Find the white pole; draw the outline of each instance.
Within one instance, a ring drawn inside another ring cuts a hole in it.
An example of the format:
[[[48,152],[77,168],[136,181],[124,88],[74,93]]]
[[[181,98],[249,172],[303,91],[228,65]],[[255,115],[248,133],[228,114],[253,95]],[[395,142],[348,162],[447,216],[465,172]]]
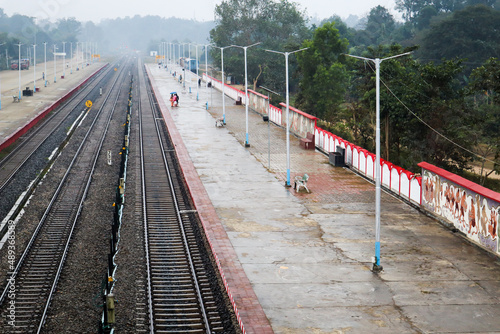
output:
[[[47,86],[47,65],[46,52],[46,48],[47,42],[44,42],[44,82],[46,88]]]
[[[247,47],[244,47],[244,53],[245,73],[245,109],[246,129],[246,136],[245,147],[249,147],[250,146],[249,141],[249,134],[248,127],[249,129],[248,122],[248,96],[247,77]]]
[[[207,98],[206,107],[208,111],[208,61],[207,57],[208,51],[207,53],[208,47],[208,45],[205,45],[205,70],[206,78],[205,82],[206,100]]]
[[[308,49],[309,48],[305,48],[297,50],[290,52],[282,52],[271,50],[264,50],[269,52],[281,54],[285,56],[286,66],[286,135],[287,167],[287,178],[286,185],[288,188],[291,184],[290,179],[290,153],[289,130],[289,84],[288,63],[288,59],[289,55],[295,53]]]
[[[287,162],[287,186],[291,186],[290,177],[290,146],[289,133],[290,129],[289,122],[289,80],[288,63],[288,59],[289,53],[285,51],[286,67],[286,140]]]
[[[18,46],[19,48],[19,61],[18,65],[19,79],[19,100],[21,100],[21,45],[23,45],[19,42]]]
[[[1,88],[1,75],[0,78],[0,111],[1,109],[1,95],[2,97]],[[4,43],[0,44],[0,45],[4,45],[6,43]]]
[[[66,59],[65,52],[65,46],[66,42],[62,42],[63,46],[63,77],[65,77],[65,70],[66,66],[65,57]]]
[[[247,49],[253,46],[260,44],[262,42],[260,42],[247,46],[241,46],[233,45],[231,46],[238,47],[244,49],[244,54],[245,74],[245,105],[246,125],[246,132],[245,147],[249,147],[250,146],[249,142],[248,125],[248,98],[247,69]]]
[[[54,43],[54,49],[53,53],[54,61],[54,82],[55,84],[57,80],[55,79],[57,78],[56,71],[56,46]]]
[[[197,98],[196,96],[197,102],[199,99],[199,85],[200,87],[199,80],[199,73],[198,50],[198,46],[196,43],[196,61],[195,59],[196,67],[196,73],[197,83],[196,81],[197,89]]]
[[[226,124],[225,102],[225,89],[224,91],[225,85],[224,66],[224,59],[223,52],[225,47],[222,47],[221,50],[221,54],[222,72],[222,77],[221,75],[222,83],[222,90],[223,108],[223,123]]]
[[[392,56],[382,59],[377,58],[373,59],[356,56],[346,55],[351,57],[361,59],[365,61],[371,61],[375,64],[376,70],[376,162],[375,179],[376,183],[375,206],[376,215],[375,246],[375,260],[372,271],[375,272],[380,272],[383,268],[380,263],[380,252],[381,248],[380,241],[380,237],[381,211],[380,207],[381,203],[381,184],[380,161],[380,65],[382,61],[402,56],[411,54],[411,52],[407,52],[399,55]]]
[[[36,90],[36,44],[33,45],[34,51],[33,59],[34,67],[34,87],[33,91],[35,94]]]
[[[376,169],[375,173],[376,179],[376,192],[375,196],[376,214],[376,223],[375,246],[375,257],[376,261],[374,265],[374,269],[381,270],[380,263],[380,235],[381,211],[380,206],[381,200],[380,176],[381,178],[380,169],[380,65],[381,61],[378,57],[374,60],[376,69]]]
[[[73,53],[72,42],[70,42],[71,44],[70,43],[71,47],[70,60],[71,67],[70,74],[72,74],[73,70],[73,65],[72,67],[73,61]]]

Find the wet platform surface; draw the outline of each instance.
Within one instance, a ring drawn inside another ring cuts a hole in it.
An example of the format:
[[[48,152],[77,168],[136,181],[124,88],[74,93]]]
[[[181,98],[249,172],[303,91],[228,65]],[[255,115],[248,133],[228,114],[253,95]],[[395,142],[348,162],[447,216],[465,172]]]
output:
[[[76,61],[73,68],[69,67],[63,70],[62,65],[59,61],[56,64],[56,82],[54,82],[54,64],[51,60],[47,62],[47,86],[45,86],[45,81],[43,75],[45,68],[45,63],[37,64],[35,73],[33,65],[29,70],[21,70],[21,90],[25,90],[28,86],[32,91],[35,86],[39,91],[34,93],[33,96],[21,96],[21,101],[14,102],[13,96],[19,97],[19,71],[15,70],[8,70],[0,71],[1,88],[0,133],[0,144],[4,142],[11,134],[22,127],[57,100],[77,86],[98,69],[106,64],[103,62],[95,62],[77,70]],[[64,74],[64,78],[60,77]]]
[[[192,161],[193,169],[189,171],[202,181],[191,189],[196,193],[203,212],[212,222],[213,244],[219,248],[222,265],[248,333],[267,333],[269,323],[275,333],[500,333],[500,262],[412,207],[386,193],[382,194],[381,264],[385,267],[382,273],[371,273],[375,229],[374,186],[348,169],[331,166],[323,153],[301,149],[298,138],[291,137],[291,177],[307,173],[310,177],[308,184],[311,193],[296,193],[293,189],[284,187],[286,172],[285,130],[263,122],[260,115],[249,112],[249,147],[245,149],[245,106],[234,106],[234,101],[226,97],[226,127],[215,128],[215,118],[222,116],[222,93],[213,89],[199,88],[197,101],[196,80],[184,88],[167,71],[150,66],[156,84],[168,105],[165,110],[169,112],[186,149],[183,158]],[[0,143],[14,131],[25,124],[41,110],[75,86],[103,64],[95,64],[82,71],[75,72],[42,88],[41,74],[37,79],[42,91],[15,104],[12,98],[18,91],[18,78],[15,72],[1,71],[2,97],[0,115]],[[180,107],[170,108],[168,100],[171,90],[180,94]],[[23,89],[33,84],[31,71],[22,71]],[[273,145],[268,152],[268,141]]]
[[[291,177],[307,173],[310,177],[308,184],[311,193],[297,193],[291,188],[284,187],[286,175],[285,130],[265,123],[260,115],[249,112],[249,147],[245,149],[245,106],[234,106],[234,101],[226,97],[226,127],[215,128],[215,118],[222,116],[222,97],[219,91],[203,87],[197,90],[195,79],[182,87],[169,71],[150,64],[153,81],[164,99],[163,109],[175,123],[175,136],[182,139],[182,159],[192,160],[192,168],[186,167],[190,180],[194,175],[202,181],[190,188],[199,204],[200,214],[206,214],[214,225],[210,228],[212,240],[220,253],[221,263],[248,333],[267,333],[266,325],[259,312],[263,311],[275,333],[500,333],[500,265],[498,261],[411,206],[386,193],[382,193],[381,262],[385,270],[377,274],[371,272],[375,229],[374,186],[348,169],[331,166],[323,153],[302,149],[297,138],[291,136]],[[180,106],[171,108],[168,100],[172,90],[180,94]],[[248,281],[255,291],[239,291],[238,281]],[[268,141],[273,145],[268,152]]]

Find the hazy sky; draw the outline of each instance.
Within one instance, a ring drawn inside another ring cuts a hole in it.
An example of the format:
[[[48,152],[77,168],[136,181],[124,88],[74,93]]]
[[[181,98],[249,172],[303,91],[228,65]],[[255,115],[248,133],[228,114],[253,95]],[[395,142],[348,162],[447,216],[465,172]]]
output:
[[[164,1],[156,0],[135,0],[130,1],[116,0],[0,0],[0,7],[10,16],[15,13],[41,18],[47,18],[53,21],[65,17],[74,17],[78,20],[83,21],[91,20],[97,22],[104,18],[110,18],[141,15],[158,15],[164,17],[174,17],[199,20],[200,21],[209,21],[214,19],[214,11],[215,5],[221,3],[221,0],[191,0],[185,1],[179,0],[175,1],[171,0]],[[335,14],[345,18],[350,14],[365,16],[371,8],[381,4],[394,14],[398,14],[394,9],[394,0],[349,0],[345,1],[335,0],[292,0],[299,4],[299,8],[306,9],[309,16],[316,16],[321,19],[329,17]]]

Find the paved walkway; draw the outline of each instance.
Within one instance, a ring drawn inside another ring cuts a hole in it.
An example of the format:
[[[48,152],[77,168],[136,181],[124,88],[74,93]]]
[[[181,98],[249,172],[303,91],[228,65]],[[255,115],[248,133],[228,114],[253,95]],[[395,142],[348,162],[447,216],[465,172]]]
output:
[[[44,82],[42,75],[45,68],[45,63],[37,64],[36,71],[36,86],[41,90],[32,96],[22,96],[21,102],[14,102],[13,96],[19,96],[19,71],[14,71],[10,70],[0,71],[1,93],[0,128],[0,145],[8,137],[19,128],[23,126],[36,116],[40,112],[44,110],[50,105],[84,80],[105,63],[96,62],[77,71],[75,63],[71,74],[71,68],[62,69],[62,63],[57,63],[57,79],[54,83],[54,75],[53,62],[47,62],[48,76],[47,75],[48,87],[44,87]],[[27,86],[33,89],[34,81],[34,70],[32,65],[29,70],[21,70],[21,90],[25,90]],[[64,70],[64,79],[61,78]]]
[[[291,138],[291,176],[307,173],[311,177],[308,185],[311,193],[298,193],[284,186],[286,174],[285,136],[283,129],[271,125],[270,140],[272,144],[270,168],[268,158],[268,126],[259,115],[249,112],[249,148],[245,148],[245,109],[226,98],[226,128],[216,128],[214,118],[222,115],[220,91],[200,89],[198,101],[195,88],[182,88],[167,71],[150,66],[156,83],[166,102],[171,91],[180,92],[180,107],[168,108],[199,176],[245,272],[275,333],[500,333],[500,266],[498,261],[420,212],[386,193],[382,195],[381,263],[385,269],[377,275],[371,272],[371,259],[374,254],[374,186],[349,170],[329,165],[327,157],[320,153],[301,149],[297,138]],[[204,107],[208,99],[209,111]]]

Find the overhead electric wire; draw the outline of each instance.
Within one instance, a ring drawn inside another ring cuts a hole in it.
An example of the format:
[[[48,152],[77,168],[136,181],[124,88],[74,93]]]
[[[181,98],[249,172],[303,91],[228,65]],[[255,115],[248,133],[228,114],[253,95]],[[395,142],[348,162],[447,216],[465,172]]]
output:
[[[404,102],[399,99],[396,95],[381,78],[380,80],[383,84],[402,106],[407,110],[419,121],[435,133],[444,139],[461,149],[481,159],[492,163],[496,164],[498,163],[485,157],[477,153],[466,148],[447,137],[435,129],[427,123],[408,107]],[[368,65],[373,72],[375,71],[369,62],[364,62],[369,64]],[[430,99],[429,97],[424,94],[417,92],[417,93]],[[408,88],[410,88],[403,83],[402,83],[404,85]]]

